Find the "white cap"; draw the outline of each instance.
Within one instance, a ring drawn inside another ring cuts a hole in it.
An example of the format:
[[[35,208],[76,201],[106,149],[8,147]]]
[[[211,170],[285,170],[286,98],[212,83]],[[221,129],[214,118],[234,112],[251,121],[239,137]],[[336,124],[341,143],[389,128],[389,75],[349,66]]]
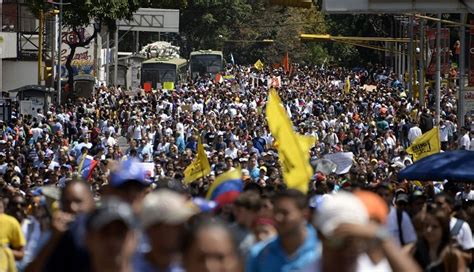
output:
[[[184,223],[188,219],[197,212],[193,207],[192,202],[188,202],[185,197],[173,191],[167,189],[163,189],[150,193],[144,198],[143,207],[140,217],[143,228],[145,229],[157,223],[163,223],[172,225]]]
[[[367,211],[364,205],[357,197],[350,193],[346,192],[339,192],[331,198],[324,199],[318,208],[314,218],[314,223],[317,229],[325,236],[331,236],[335,229],[341,224],[347,223],[356,224],[366,224],[369,220]]]

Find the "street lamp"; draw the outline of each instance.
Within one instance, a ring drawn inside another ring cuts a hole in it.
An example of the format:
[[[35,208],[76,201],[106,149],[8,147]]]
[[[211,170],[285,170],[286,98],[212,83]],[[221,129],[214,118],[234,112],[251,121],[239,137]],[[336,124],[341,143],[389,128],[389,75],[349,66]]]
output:
[[[56,70],[57,78],[57,87],[58,103],[60,106],[61,102],[61,87],[62,89],[61,80],[61,61],[62,39],[62,29],[63,9],[63,5],[68,5],[72,3],[63,3],[63,0],[58,1],[60,2],[55,2],[51,0],[48,0],[48,3],[56,5],[59,5],[59,17],[57,33],[58,36],[57,41],[58,45],[57,58],[57,66]]]

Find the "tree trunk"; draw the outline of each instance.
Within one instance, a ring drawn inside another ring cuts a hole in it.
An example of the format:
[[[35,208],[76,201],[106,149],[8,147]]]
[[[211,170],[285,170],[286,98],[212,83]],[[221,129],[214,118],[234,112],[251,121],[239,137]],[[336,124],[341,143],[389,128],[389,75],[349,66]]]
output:
[[[74,57],[77,46],[78,45],[70,44],[69,45],[70,49],[70,53],[67,58],[65,65],[68,72],[68,79],[67,83],[68,87],[68,91],[66,93],[66,100],[70,98],[72,99],[74,98],[72,94],[73,94],[74,90],[73,91],[74,79],[74,75],[73,68],[71,64]]]

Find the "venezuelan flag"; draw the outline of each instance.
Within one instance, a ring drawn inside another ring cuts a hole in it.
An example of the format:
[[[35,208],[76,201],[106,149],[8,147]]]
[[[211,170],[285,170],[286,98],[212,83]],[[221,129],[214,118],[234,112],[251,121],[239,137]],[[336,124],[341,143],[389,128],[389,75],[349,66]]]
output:
[[[78,168],[78,172],[83,180],[90,180],[92,176],[93,171],[99,162],[93,159],[93,157],[85,154],[80,160],[79,166]]]
[[[226,172],[218,176],[207,192],[206,199],[214,201],[221,205],[233,202],[238,195],[243,191],[243,185],[241,171],[240,169],[235,169]]]

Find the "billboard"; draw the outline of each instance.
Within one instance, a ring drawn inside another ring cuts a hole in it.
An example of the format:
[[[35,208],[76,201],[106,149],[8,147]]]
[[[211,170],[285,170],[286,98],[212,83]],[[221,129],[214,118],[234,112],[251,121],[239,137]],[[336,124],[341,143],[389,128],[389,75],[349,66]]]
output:
[[[437,47],[436,42],[436,29],[426,29],[426,39],[428,44],[427,65],[426,75],[430,76],[434,76],[436,72],[436,51]],[[441,46],[441,74],[448,74],[450,69],[450,30],[447,28],[442,28],[440,36]]]
[[[466,0],[462,1],[450,0],[343,0],[323,0],[323,4],[322,7],[324,12],[331,13],[390,13],[395,14],[410,12],[435,13],[466,13],[470,10],[474,9],[474,0]]]
[[[77,47],[75,51],[71,65],[73,69],[73,75],[93,75],[95,67],[94,66],[94,47],[95,39],[90,42],[90,44],[84,47]],[[68,43],[74,43],[78,42],[79,38],[77,34],[73,31],[64,27],[62,34],[61,66],[61,78],[65,81],[68,75],[66,67],[66,61],[71,51]],[[92,25],[86,27],[79,28],[78,32],[82,39],[86,39],[92,35],[93,35],[94,29]]]
[[[463,93],[464,99],[464,113],[462,114],[470,116],[474,114],[474,88],[466,88]]]
[[[469,76],[468,85],[470,86],[474,86],[474,27],[471,27],[470,30],[470,38],[469,57]],[[470,21],[471,26],[474,22],[474,20],[470,20]]]

